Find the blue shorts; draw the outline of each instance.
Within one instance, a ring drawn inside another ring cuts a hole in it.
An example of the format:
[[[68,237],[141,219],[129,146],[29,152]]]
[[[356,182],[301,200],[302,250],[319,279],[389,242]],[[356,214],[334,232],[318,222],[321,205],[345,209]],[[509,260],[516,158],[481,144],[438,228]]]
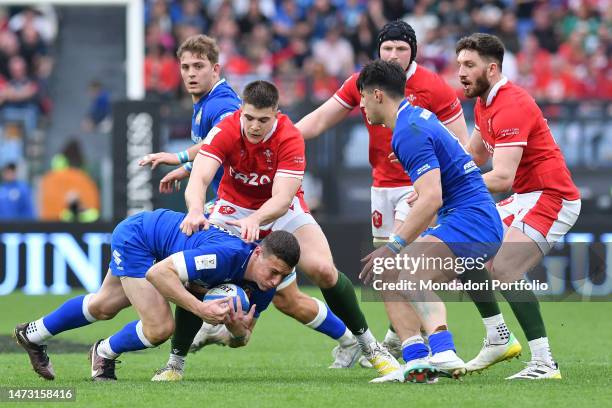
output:
[[[436,237],[448,245],[455,256],[463,258],[483,258],[487,260],[493,257],[500,248],[503,237],[503,225],[498,212],[493,202],[485,202],[469,206],[450,209],[438,215],[437,224],[423,232],[422,236],[431,235]]]
[[[109,267],[113,276],[121,277],[124,276],[138,278],[145,278],[146,273],[155,261],[155,257],[145,241],[145,234],[143,226],[143,219],[145,211],[131,216],[124,220],[116,226],[112,234],[111,243],[111,254],[112,258],[110,262]]]

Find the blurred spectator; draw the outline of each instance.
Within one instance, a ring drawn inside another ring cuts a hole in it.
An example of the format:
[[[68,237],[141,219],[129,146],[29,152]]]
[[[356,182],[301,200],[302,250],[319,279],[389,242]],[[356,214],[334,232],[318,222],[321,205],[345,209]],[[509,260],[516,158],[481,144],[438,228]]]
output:
[[[13,56],[9,61],[9,72],[10,78],[2,98],[4,100],[1,111],[2,117],[5,121],[21,121],[24,125],[27,134],[31,134],[37,125],[39,111],[38,100],[38,86],[36,82],[28,76],[25,60],[20,56]]]
[[[100,209],[100,200],[98,187],[88,174],[82,169],[83,161],[80,146],[76,140],[72,140],[67,144],[62,153],[55,155],[52,160],[51,170],[42,177],[40,185],[40,219],[47,221],[66,221],[91,222],[99,219]]]
[[[393,19],[403,18],[413,26],[422,45],[419,49],[419,61],[443,75],[448,82],[456,83],[455,43],[462,36],[479,31],[498,34],[507,48],[503,73],[511,79],[515,79],[536,95],[548,95],[554,98],[610,98],[610,69],[612,10],[604,1],[561,1],[545,2],[538,0],[515,1],[505,0],[256,0],[145,0],[147,62],[159,67],[159,44],[163,45],[169,53],[188,36],[204,31],[217,39],[221,49],[220,61],[233,85],[238,87],[257,77],[272,77],[278,84],[301,83],[321,83],[321,65],[326,69],[326,78],[341,81],[371,59],[377,57],[376,36],[385,23]],[[11,35],[3,37],[0,29],[0,72],[12,54],[20,52]],[[309,95],[310,90],[302,96],[301,85],[286,99],[298,104]],[[551,54],[560,54],[561,60],[554,62],[572,69],[551,69]]]
[[[30,27],[34,28],[43,40],[48,43],[54,41],[57,34],[58,26],[57,17],[53,8],[49,5],[40,5],[33,7],[27,7],[22,11],[12,16],[9,22],[9,28],[14,32],[19,32],[25,27]]]
[[[403,20],[412,26],[416,34],[417,42],[424,42],[428,32],[437,28],[439,24],[439,20],[436,14],[431,13],[427,9],[427,1],[417,1],[412,12],[403,17]]]
[[[533,18],[534,22],[534,28],[532,33],[537,39],[542,48],[551,53],[556,53],[559,46],[559,37],[557,32],[552,25],[550,14],[550,9],[544,5],[542,5],[534,10]]]
[[[238,24],[241,34],[250,34],[255,26],[262,24],[265,28],[265,26],[269,25],[269,20],[262,12],[260,8],[260,2],[257,0],[249,0],[249,4],[247,13],[239,20]]]
[[[158,45],[146,55],[144,65],[144,73],[145,89],[148,96],[159,97],[163,99],[169,99],[176,93],[179,87],[181,79],[180,72],[175,56],[168,50],[162,46]]]
[[[520,46],[517,31],[517,21],[516,17],[512,11],[508,10],[503,13],[499,25],[495,33],[501,40],[503,42],[505,49],[515,54],[519,51]]]
[[[111,113],[111,105],[110,94],[98,80],[92,80],[88,86],[88,90],[91,102],[85,117],[83,120],[82,125],[83,130],[87,132],[91,132],[97,129],[104,133],[109,124]]]
[[[354,55],[353,50],[349,42],[345,39],[341,37],[340,29],[336,27],[332,27],[327,32],[324,39],[316,41],[313,45],[313,56],[314,60],[324,65],[328,73],[334,76],[343,77],[347,77],[354,72]]]
[[[17,175],[17,167],[15,163],[8,163],[2,170],[2,181],[0,184],[0,221],[6,222],[31,220],[35,217],[33,205],[33,199],[30,187],[25,181],[18,180]]]
[[[341,84],[336,77],[329,74],[326,69],[325,64],[318,62],[314,62],[311,71],[311,82],[309,95],[313,102],[319,104],[325,101],[334,95],[334,94],[338,89]]]

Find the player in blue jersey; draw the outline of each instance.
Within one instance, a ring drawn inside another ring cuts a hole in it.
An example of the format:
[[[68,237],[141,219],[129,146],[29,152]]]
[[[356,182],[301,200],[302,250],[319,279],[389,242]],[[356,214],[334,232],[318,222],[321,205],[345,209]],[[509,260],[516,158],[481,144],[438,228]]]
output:
[[[160,152],[147,155],[139,162],[140,166],[151,165],[153,169],[161,164],[172,165],[178,165],[184,163],[184,165],[168,173],[160,182],[159,190],[163,193],[170,193],[178,189],[180,181],[189,177],[192,168],[192,164],[202,144],[203,140],[212,128],[224,118],[238,109],[241,102],[239,97],[223,77],[221,78],[221,67],[219,63],[219,49],[214,39],[205,35],[195,35],[185,40],[178,49],[177,56],[180,61],[181,74],[185,88],[192,97],[193,103],[193,112],[191,124],[191,139],[194,145],[185,150],[177,153]],[[212,191],[216,192],[224,170],[220,168],[212,183]]]
[[[392,149],[413,182],[418,198],[414,203],[411,213],[389,243],[373,252],[364,259],[367,263],[359,276],[367,283],[372,280],[375,266],[390,265],[381,272],[384,283],[413,282],[415,286],[392,293],[383,290],[384,300],[401,298],[410,302],[387,301],[385,305],[391,321],[404,343],[404,358],[407,363],[403,373],[393,373],[379,381],[427,381],[439,374],[456,377],[466,374],[465,364],[456,354],[452,336],[447,326],[445,308],[438,296],[421,283],[432,282],[446,282],[457,277],[465,268],[458,268],[471,258],[473,265],[483,265],[499,248],[503,235],[501,220],[476,164],[455,137],[430,111],[411,105],[404,95],[406,76],[400,66],[391,62],[375,61],[363,67],[357,83],[361,96],[361,105],[372,124],[383,124],[393,130]],[[416,311],[423,327],[429,335],[429,351],[423,343],[413,344],[405,334],[410,328],[405,327],[403,316]],[[385,263],[396,255],[413,260],[420,258],[424,261],[419,264]],[[436,226],[427,227],[437,214]]]
[[[231,338],[230,346],[237,347],[247,344],[259,314],[270,304],[277,287],[298,262],[300,254],[299,244],[293,235],[284,231],[272,232],[259,245],[244,242],[238,237],[216,226],[196,233],[189,237],[179,231],[179,226],[186,215],[168,210],[157,210],[133,215],[120,223],[113,232],[111,243],[112,258],[108,272],[98,293],[79,296],[68,300],[53,312],[35,321],[18,325],[14,332],[17,342],[28,352],[33,369],[45,379],[54,380],[55,374],[46,351],[46,343],[48,339],[62,332],[91,324],[96,321],[112,319],[120,310],[133,305],[140,319],[129,323],[121,330],[108,338],[97,341],[90,350],[91,374],[93,380],[115,380],[115,360],[121,353],[154,347],[166,341],[174,331],[174,321],[168,300],[212,324],[225,323]],[[185,282],[203,289],[199,292],[223,283],[234,283],[246,289],[252,305],[248,313],[244,314],[239,306],[235,312],[228,304],[228,298],[204,302],[186,289]]]

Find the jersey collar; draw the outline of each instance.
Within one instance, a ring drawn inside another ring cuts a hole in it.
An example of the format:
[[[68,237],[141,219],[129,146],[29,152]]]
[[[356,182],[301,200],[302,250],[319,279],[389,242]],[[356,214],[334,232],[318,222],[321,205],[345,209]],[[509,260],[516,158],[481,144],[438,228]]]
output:
[[[207,99],[210,94],[220,85],[225,82],[226,82],[225,78],[223,78],[221,79],[215,83],[209,92],[201,97],[193,106],[198,105],[200,104]]]
[[[508,78],[504,76],[502,76],[502,77],[492,88],[487,98],[486,103],[486,107],[488,107],[493,101],[493,100],[501,87],[508,83]]]
[[[417,69],[417,65],[416,61],[413,61],[409,66],[406,72],[406,80],[408,81],[415,73]]]
[[[404,109],[410,105],[410,103],[406,98],[400,105],[398,109],[398,111],[396,116],[399,117],[399,115]]]

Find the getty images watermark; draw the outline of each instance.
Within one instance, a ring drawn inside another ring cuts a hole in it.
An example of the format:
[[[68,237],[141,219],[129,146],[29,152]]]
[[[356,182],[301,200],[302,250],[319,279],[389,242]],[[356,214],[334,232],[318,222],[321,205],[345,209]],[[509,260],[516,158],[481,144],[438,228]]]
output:
[[[374,258],[372,271],[375,276],[372,281],[372,288],[376,291],[445,291],[520,290],[548,291],[549,287],[548,283],[535,280],[530,282],[522,280],[514,282],[506,282],[496,279],[492,279],[482,282],[475,282],[469,280],[462,281],[455,279],[457,276],[474,269],[482,269],[486,267],[486,257],[429,257],[422,254],[418,256],[410,256],[406,254],[398,254],[393,257],[380,258]],[[424,274],[433,270],[443,272],[450,280],[446,282],[437,282],[427,279],[413,277],[419,270]],[[396,271],[397,275],[392,277],[384,276],[384,271]]]

